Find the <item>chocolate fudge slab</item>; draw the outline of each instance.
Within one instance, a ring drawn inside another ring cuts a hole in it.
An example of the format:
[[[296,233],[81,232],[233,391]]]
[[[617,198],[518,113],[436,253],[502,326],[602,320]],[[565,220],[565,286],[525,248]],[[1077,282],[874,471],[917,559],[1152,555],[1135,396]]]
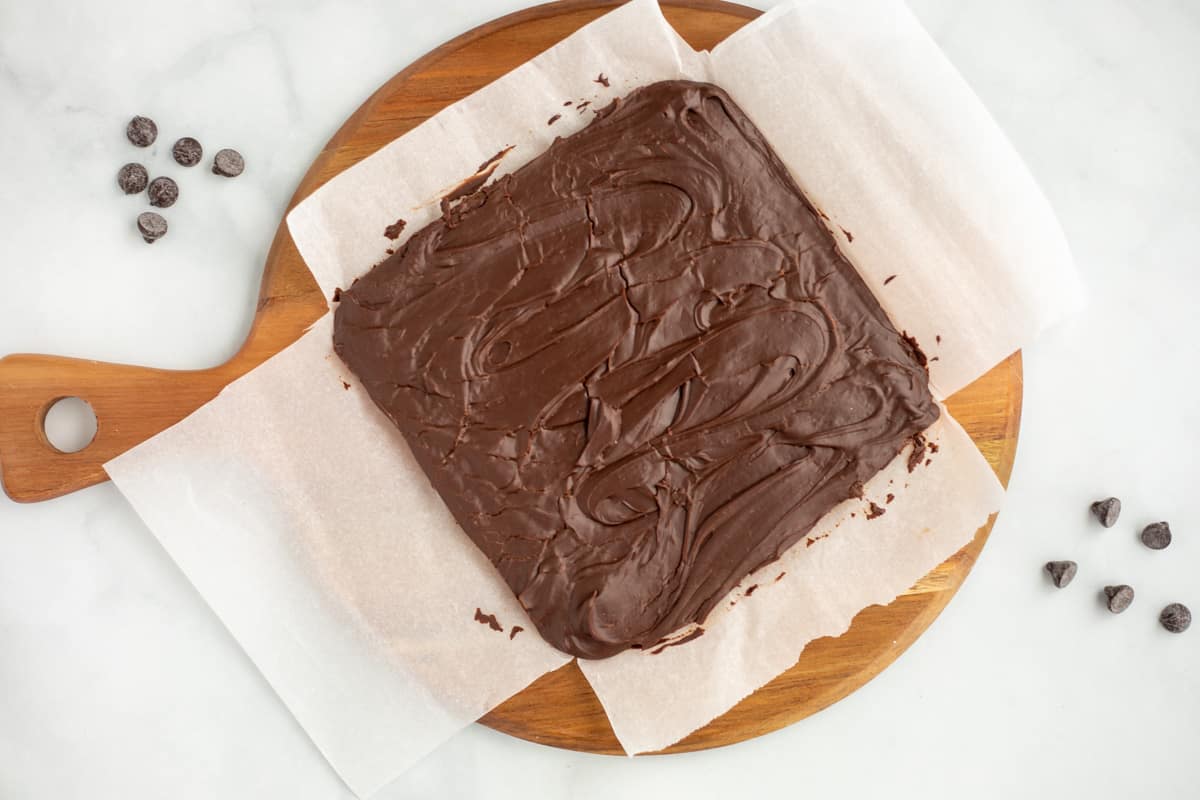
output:
[[[700,623],[742,577],[779,557],[835,505],[852,495],[938,417],[922,355],[894,327],[758,130],[721,88],[674,80],[645,86],[599,112],[592,123],[512,173],[443,205],[443,214],[340,295],[333,346],[378,406],[402,432],[423,469],[463,529],[500,571],[548,643],[583,658],[605,658],[630,647],[650,647],[690,623]]]

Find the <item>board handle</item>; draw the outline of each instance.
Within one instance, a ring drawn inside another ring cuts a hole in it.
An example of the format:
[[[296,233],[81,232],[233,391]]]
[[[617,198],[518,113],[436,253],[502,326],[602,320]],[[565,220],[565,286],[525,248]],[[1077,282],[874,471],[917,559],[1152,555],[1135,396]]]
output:
[[[225,367],[195,371],[174,371],[43,355],[14,354],[0,359],[0,479],[8,496],[19,503],[47,500],[109,479],[102,464],[174,424],[217,395],[223,386],[234,377]],[[60,451],[47,439],[44,424],[47,412],[58,400],[75,396],[89,403],[97,419],[96,434],[86,447],[72,454]]]

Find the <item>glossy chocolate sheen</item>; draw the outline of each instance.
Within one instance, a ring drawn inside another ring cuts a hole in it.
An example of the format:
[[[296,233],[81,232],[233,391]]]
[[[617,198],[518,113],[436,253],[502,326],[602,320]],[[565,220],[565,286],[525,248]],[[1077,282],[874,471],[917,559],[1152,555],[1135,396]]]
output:
[[[757,129],[723,91],[709,84],[666,82],[643,87],[599,113],[592,123],[509,175],[443,205],[444,214],[342,294],[335,318],[334,348],[406,439],[429,478],[467,534],[500,570],[547,642],[568,653],[591,659],[654,643],[705,616],[747,574],[780,556],[836,504],[850,497],[938,416],[920,353],[900,336]]]

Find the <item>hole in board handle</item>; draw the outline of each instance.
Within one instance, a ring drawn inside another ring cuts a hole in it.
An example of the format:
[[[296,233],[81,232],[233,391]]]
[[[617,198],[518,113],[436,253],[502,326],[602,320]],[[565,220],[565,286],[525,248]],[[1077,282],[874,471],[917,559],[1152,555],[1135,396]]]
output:
[[[63,454],[75,453],[84,450],[93,440],[97,431],[97,419],[91,405],[79,397],[66,397],[55,401],[46,412],[42,425],[46,438],[54,449]]]

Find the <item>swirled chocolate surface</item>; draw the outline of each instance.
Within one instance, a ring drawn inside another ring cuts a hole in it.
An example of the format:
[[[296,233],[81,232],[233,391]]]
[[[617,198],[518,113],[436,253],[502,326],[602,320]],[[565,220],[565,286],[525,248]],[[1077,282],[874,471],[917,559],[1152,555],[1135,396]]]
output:
[[[711,85],[668,81],[641,88],[600,112],[591,124],[509,175],[444,205],[444,214],[343,293],[335,317],[334,349],[405,436],[423,469],[467,534],[498,568],[547,642],[586,659],[606,657],[632,646],[647,647],[706,615],[746,574],[777,558],[836,503],[846,499],[939,416],[919,354],[897,332],[757,129],[723,91]]]

